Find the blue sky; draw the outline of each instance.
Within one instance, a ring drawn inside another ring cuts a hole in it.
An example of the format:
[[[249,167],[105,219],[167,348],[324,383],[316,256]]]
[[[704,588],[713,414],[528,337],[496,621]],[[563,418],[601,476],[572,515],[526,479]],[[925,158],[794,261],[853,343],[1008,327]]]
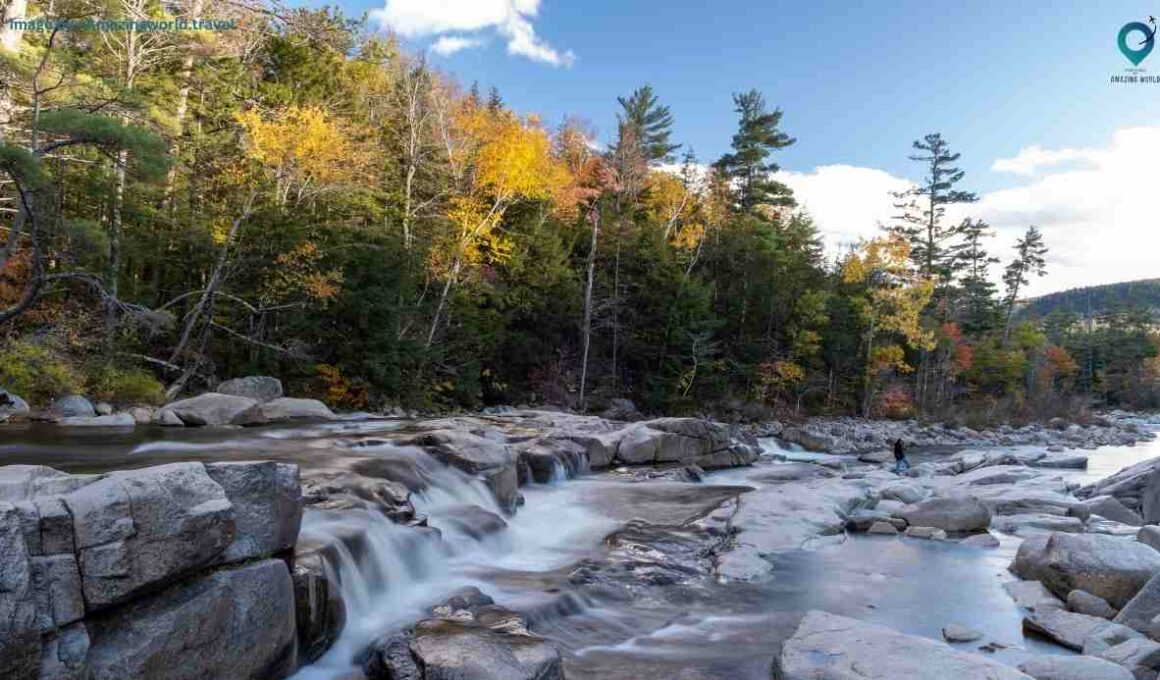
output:
[[[675,139],[694,149],[702,161],[711,161],[727,150],[735,125],[730,94],[754,86],[785,113],[783,128],[799,141],[778,156],[783,169],[808,177],[829,165],[862,169],[804,190],[828,197],[852,181],[868,196],[917,173],[907,158],[911,141],[930,131],[940,131],[963,156],[961,164],[968,173],[965,188],[1001,198],[999,231],[1009,242],[1027,219],[1050,218],[1077,206],[1056,203],[1051,181],[1075,168],[1098,171],[1110,147],[1130,151],[1141,142],[1115,137],[1119,131],[1160,126],[1160,85],[1112,85],[1108,79],[1130,65],[1115,45],[1120,26],[1160,12],[1160,1],[1119,0],[1056,2],[882,0],[871,3],[839,1],[723,3],[530,0],[353,0],[343,8],[352,13],[372,12],[373,25],[393,27],[413,49],[431,51],[431,61],[466,85],[496,86],[510,107],[539,114],[551,124],[571,113],[592,122],[604,142],[615,129],[616,97],[648,82],[675,115]],[[1085,270],[1078,233],[1102,225],[1133,233],[1146,214],[1118,215],[1119,196],[1104,196],[1105,215],[1088,211],[1060,227],[1061,244],[1079,250],[1059,253],[1061,265]],[[865,232],[867,220],[829,208],[827,229],[841,242]],[[1125,273],[1106,262],[1100,273],[1074,271],[1048,287],[1094,282]],[[473,46],[445,56],[430,50],[438,40],[452,37]],[[1109,186],[1130,170],[1121,161],[1098,178]],[[1160,76],[1159,50],[1140,66]],[[1013,160],[1020,173],[994,167],[999,159]],[[881,200],[862,211],[883,220]],[[817,197],[807,205],[813,213],[827,212]],[[1035,196],[1008,195],[1029,188]],[[1034,155],[1037,148],[1049,152],[1046,159]]]

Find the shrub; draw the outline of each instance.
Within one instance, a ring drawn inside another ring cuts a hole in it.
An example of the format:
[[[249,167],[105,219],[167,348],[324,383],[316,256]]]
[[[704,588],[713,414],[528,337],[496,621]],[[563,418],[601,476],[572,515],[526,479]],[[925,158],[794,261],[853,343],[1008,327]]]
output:
[[[83,390],[84,382],[79,372],[49,345],[25,340],[9,341],[0,348],[0,386],[22,397],[34,405],[46,405],[56,398],[70,394],[79,393]]]
[[[915,406],[905,386],[898,384],[892,384],[885,388],[878,397],[876,412],[882,417],[899,420],[913,417],[916,412]]]
[[[148,371],[132,367],[120,367],[105,364],[93,371],[90,379],[91,393],[96,399],[116,404],[143,404],[158,405],[164,402],[164,386]]]

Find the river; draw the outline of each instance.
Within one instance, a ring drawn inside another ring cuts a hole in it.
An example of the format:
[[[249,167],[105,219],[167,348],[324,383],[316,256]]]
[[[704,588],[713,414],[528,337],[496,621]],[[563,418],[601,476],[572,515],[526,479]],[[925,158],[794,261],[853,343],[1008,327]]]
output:
[[[523,488],[524,502],[505,529],[483,538],[463,532],[447,513],[468,503],[500,513],[482,482],[431,460],[419,465],[429,489],[413,498],[416,507],[443,535],[394,524],[373,511],[306,512],[299,541],[334,543],[341,558],[334,563],[348,609],[347,625],[329,653],[297,673],[298,680],[336,679],[353,670],[355,654],[382,633],[420,619],[431,604],[457,588],[474,584],[503,605],[527,615],[535,632],[552,640],[562,650],[569,679],[767,679],[778,644],[790,635],[802,611],[819,609],[880,623],[905,632],[941,640],[941,628],[955,622],[981,631],[1000,648],[986,653],[1013,664],[1032,654],[1068,653],[1059,647],[1021,635],[1022,613],[1001,586],[1012,578],[1006,569],[1020,541],[1005,535],[999,548],[984,551],[947,542],[854,535],[815,550],[786,552],[774,557],[774,576],[754,582],[717,582],[703,570],[722,537],[718,526],[741,487],[761,487],[760,473],[782,463],[774,457],[810,458],[772,440],[762,441],[767,454],[753,467],[714,473],[701,485],[631,480],[613,471]],[[73,472],[91,472],[185,460],[237,460],[271,458],[296,462],[307,468],[331,466],[358,444],[358,455],[374,455],[377,447],[397,453],[382,437],[410,425],[401,420],[350,420],[311,426],[218,430],[139,428],[128,430],[70,430],[39,424],[6,427],[0,447],[0,464],[38,463]],[[1059,471],[1064,477],[1087,483],[1160,453],[1160,440],[1092,451],[1087,471]],[[615,566],[625,551],[652,552],[689,573],[684,578],[631,578]],[[349,551],[344,539],[355,532],[367,536],[364,550]]]

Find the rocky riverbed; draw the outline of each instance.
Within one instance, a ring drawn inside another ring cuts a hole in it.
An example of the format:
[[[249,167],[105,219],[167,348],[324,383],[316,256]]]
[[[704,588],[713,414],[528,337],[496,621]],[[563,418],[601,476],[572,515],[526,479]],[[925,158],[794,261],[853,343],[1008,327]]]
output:
[[[811,678],[822,677],[929,678],[1151,678],[1160,670],[1160,589],[1153,581],[1160,563],[1160,472],[1155,472],[1154,421],[1117,413],[1087,427],[1061,425],[987,433],[851,420],[812,421],[792,427],[737,428],[685,417],[626,422],[547,411],[508,410],[428,420],[315,417],[300,424],[182,427],[90,428],[61,440],[59,425],[25,423],[0,429],[0,499],[4,582],[0,588],[0,676],[19,678],[415,678],[612,678]],[[899,437],[911,443],[915,465],[904,478],[891,473],[884,448]],[[69,472],[18,465],[41,462]]]

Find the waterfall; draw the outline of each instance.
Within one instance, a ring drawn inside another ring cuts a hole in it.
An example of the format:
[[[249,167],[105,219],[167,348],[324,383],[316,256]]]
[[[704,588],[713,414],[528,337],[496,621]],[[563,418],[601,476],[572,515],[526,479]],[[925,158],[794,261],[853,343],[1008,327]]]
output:
[[[346,624],[333,646],[316,662],[299,670],[294,680],[319,680],[336,678],[350,672],[357,654],[381,635],[425,617],[428,607],[457,588],[474,584],[503,603],[528,594],[486,581],[486,574],[492,570],[549,571],[576,560],[578,555],[595,547],[616,528],[616,523],[586,507],[582,501],[586,481],[565,483],[569,470],[562,464],[553,470],[552,483],[524,488],[526,503],[517,515],[507,518],[507,527],[489,536],[475,537],[441,527],[441,517],[469,505],[502,517],[502,511],[484,482],[437,461],[420,449],[377,442],[359,447],[361,453],[406,457],[425,488],[411,495],[417,514],[426,515],[439,531],[394,524],[376,510],[306,511],[298,543],[326,546],[323,552],[330,581],[338,583],[347,611]],[[566,609],[581,607],[581,603],[571,602]]]

